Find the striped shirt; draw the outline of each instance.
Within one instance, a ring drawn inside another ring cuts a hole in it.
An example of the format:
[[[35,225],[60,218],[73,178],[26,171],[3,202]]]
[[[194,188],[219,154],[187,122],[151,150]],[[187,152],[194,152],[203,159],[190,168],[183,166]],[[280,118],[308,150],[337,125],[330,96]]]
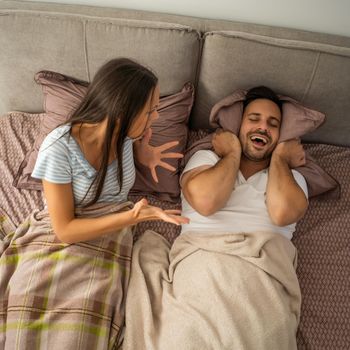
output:
[[[94,194],[93,187],[85,198],[85,195],[95,177],[97,172],[93,166],[87,161],[74,137],[69,134],[70,125],[64,125],[55,129],[47,135],[40,148],[37,160],[34,169],[32,173],[32,177],[46,180],[52,183],[61,184],[72,183],[74,199],[76,207],[82,206],[92,199]],[[133,157],[133,140],[127,137],[124,142],[123,155],[123,186],[121,192],[118,194],[120,187],[118,181],[118,161],[116,160],[109,164],[102,192],[97,202],[126,202],[129,191],[133,185],[135,180],[135,169]]]

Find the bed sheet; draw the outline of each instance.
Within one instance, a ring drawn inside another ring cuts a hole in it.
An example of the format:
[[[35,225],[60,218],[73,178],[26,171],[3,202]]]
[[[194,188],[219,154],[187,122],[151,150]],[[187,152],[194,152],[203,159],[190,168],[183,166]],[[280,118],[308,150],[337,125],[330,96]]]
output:
[[[305,147],[319,164],[339,181],[341,188],[341,199],[330,199],[326,197],[318,197],[310,200],[308,212],[298,224],[293,241],[298,250],[298,266],[297,271],[302,293],[302,307],[301,318],[297,338],[299,349],[333,350],[349,349],[350,345],[350,215],[350,181],[348,175],[350,171],[350,148],[329,145],[315,144],[306,144]],[[43,197],[41,191],[19,190],[12,186],[13,180],[23,158],[32,145],[40,127],[40,114],[13,112],[0,117],[0,233],[3,228],[17,226],[35,208],[43,207]],[[140,223],[135,230],[135,239],[139,238],[146,229],[151,229],[160,233],[172,243],[180,233],[180,227],[159,221]],[[147,197],[150,203],[167,209],[174,208],[180,208],[180,202],[174,204],[162,201],[152,197]],[[195,132],[191,130],[189,139],[191,143],[206,135],[205,131]],[[134,195],[128,198],[134,202],[143,197]]]

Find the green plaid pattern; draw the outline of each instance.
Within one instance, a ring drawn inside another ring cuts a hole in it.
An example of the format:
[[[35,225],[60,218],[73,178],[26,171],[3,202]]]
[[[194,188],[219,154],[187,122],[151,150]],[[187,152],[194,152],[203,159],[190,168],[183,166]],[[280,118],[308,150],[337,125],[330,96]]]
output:
[[[12,233],[7,231],[3,233],[0,264],[0,349],[75,349],[112,349],[116,347],[120,339],[124,322],[126,292],[129,280],[132,246],[133,239],[130,227],[92,241],[75,244],[62,244],[56,237],[52,230],[47,211],[34,213]],[[98,204],[88,209],[75,213],[81,217],[95,217],[128,208],[130,203],[110,205]]]

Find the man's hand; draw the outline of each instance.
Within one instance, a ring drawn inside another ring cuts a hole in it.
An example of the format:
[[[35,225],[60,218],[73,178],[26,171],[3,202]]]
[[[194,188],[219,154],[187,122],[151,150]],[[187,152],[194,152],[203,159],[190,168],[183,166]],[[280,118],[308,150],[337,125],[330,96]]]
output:
[[[178,158],[182,158],[184,154],[174,152],[164,153],[167,150],[175,146],[180,142],[174,141],[169,142],[157,147],[152,147],[149,143],[152,133],[151,127],[146,132],[142,139],[134,142],[134,150],[135,158],[143,165],[149,168],[151,172],[153,180],[158,183],[158,178],[156,172],[156,167],[160,166],[170,171],[174,171],[177,169],[166,162],[162,160],[167,158],[170,159]]]
[[[233,190],[240,164],[241,152],[241,147],[239,139],[233,133],[219,129],[213,136],[212,143],[215,153],[221,158],[213,165],[209,165],[210,163],[206,163],[183,174],[181,184],[184,196],[191,206],[200,214],[204,216],[212,215],[225,206]]]
[[[214,134],[212,140],[212,144],[215,152],[218,156],[222,158],[230,154],[234,155],[238,159],[240,158],[241,154],[241,145],[239,140],[237,136],[231,132],[222,130],[223,129],[218,129]]]
[[[276,147],[273,153],[273,157],[278,157],[287,163],[289,168],[292,169],[301,166],[305,165],[306,160],[305,159],[305,151],[299,139],[290,140],[283,142],[279,143]]]

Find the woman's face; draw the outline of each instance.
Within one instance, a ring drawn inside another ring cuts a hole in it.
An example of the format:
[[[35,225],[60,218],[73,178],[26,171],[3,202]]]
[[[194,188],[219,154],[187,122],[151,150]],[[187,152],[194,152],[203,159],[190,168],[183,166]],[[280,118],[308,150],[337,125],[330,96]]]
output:
[[[147,129],[151,126],[152,122],[159,117],[157,109],[159,105],[159,98],[160,94],[159,85],[157,84],[153,92],[148,99],[145,105],[141,111],[132,124],[127,136],[133,139],[138,139],[142,137],[145,133]]]

